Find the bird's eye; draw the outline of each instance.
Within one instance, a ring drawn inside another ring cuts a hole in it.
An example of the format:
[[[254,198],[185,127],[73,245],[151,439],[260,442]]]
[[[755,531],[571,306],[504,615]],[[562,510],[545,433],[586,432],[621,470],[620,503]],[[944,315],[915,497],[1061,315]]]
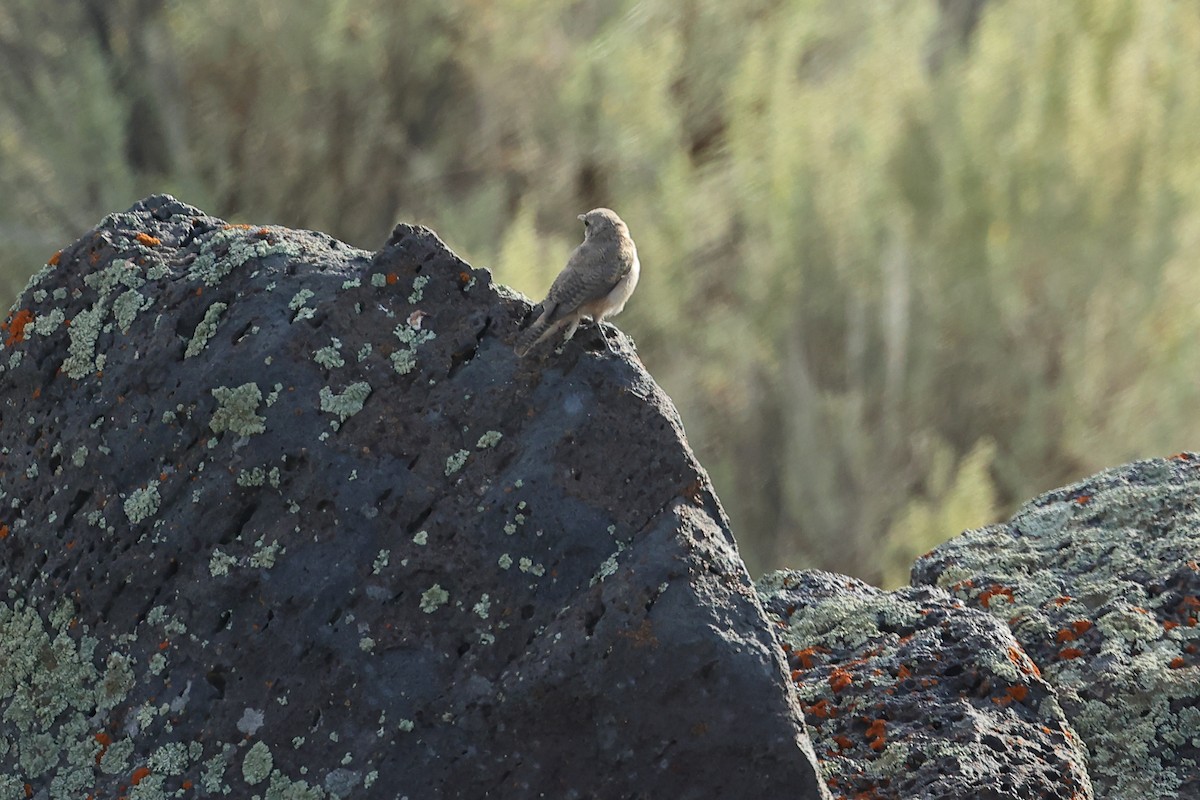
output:
[[[583,222],[585,226],[585,228],[590,226],[590,220],[584,218]]]

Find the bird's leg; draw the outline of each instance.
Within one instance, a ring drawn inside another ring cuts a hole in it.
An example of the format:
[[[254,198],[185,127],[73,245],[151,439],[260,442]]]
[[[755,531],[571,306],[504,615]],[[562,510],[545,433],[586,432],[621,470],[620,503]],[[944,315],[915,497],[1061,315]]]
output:
[[[563,339],[563,343],[569,342],[574,335],[580,323],[580,318],[578,317],[572,320]]]

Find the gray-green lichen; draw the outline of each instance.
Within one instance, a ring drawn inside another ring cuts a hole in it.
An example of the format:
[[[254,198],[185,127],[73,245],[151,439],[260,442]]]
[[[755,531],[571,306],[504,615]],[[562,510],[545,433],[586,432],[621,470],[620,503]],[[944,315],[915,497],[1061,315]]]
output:
[[[263,398],[261,391],[256,383],[250,382],[234,388],[220,387],[211,390],[211,394],[218,401],[218,406],[210,422],[210,428],[217,433],[229,431],[241,436],[263,433],[265,429],[265,417],[257,415],[256,411]]]
[[[418,317],[414,322],[397,325],[393,332],[404,347],[392,353],[391,360],[396,371],[401,374],[408,374],[415,368],[417,357],[417,347],[437,337],[432,330],[426,330],[421,327],[421,318]]]
[[[145,282],[139,272],[139,268],[129,260],[119,260],[104,269],[84,276],[84,283],[99,294],[92,306],[76,313],[70,324],[69,333],[68,355],[62,363],[62,371],[73,379],[80,379],[103,368],[104,355],[95,352],[100,333],[109,329],[105,324],[111,306],[119,329],[126,333],[139,312],[152,302],[137,291]],[[56,316],[51,312],[43,330],[57,327]],[[113,295],[122,289],[126,290],[113,299]]]
[[[169,742],[162,745],[151,754],[147,765],[152,772],[160,774],[173,776],[182,774],[189,765],[188,745],[182,742]]]
[[[247,470],[241,470],[236,478],[237,485],[244,487],[256,487],[264,485],[266,478],[266,471],[261,467],[257,466]]]
[[[65,321],[65,314],[60,308],[54,308],[50,312],[43,314],[39,314],[31,326],[29,326],[25,329],[41,336],[48,336],[60,327]]]
[[[264,796],[264,800],[324,800],[329,796],[319,787],[310,786],[305,780],[291,780],[287,778],[278,770],[274,770],[271,774],[270,784]]]
[[[462,468],[470,454],[466,449],[460,449],[448,457],[446,463],[444,474],[448,477],[459,471]]]
[[[295,322],[304,319],[308,319],[314,317],[315,310],[306,306],[307,301],[315,295],[313,291],[306,288],[300,290],[293,296],[289,302],[289,309],[296,312],[292,321]]]
[[[107,309],[103,301],[99,301],[93,308],[79,312],[73,319],[69,331],[68,355],[61,365],[62,371],[72,379],[80,379],[97,370],[95,349],[103,321],[107,313]]]
[[[255,543],[257,548],[250,558],[251,567],[266,569],[273,567],[278,557],[283,551],[282,546],[278,540],[266,545],[263,540],[261,538]]]
[[[243,778],[248,785],[254,786],[266,780],[271,773],[273,765],[273,758],[269,748],[263,741],[258,741],[249,749],[243,759],[242,768]]]
[[[436,583],[421,594],[420,609],[429,615],[448,602],[449,598],[449,593],[438,584]]]
[[[413,284],[413,290],[408,299],[409,304],[415,304],[419,302],[423,299],[423,288],[427,285],[429,280],[428,276],[422,275],[415,278]]]
[[[222,577],[228,575],[231,567],[237,565],[237,559],[231,555],[224,552],[217,548],[210,557],[209,566],[210,574],[214,577]]]
[[[535,563],[527,557],[520,557],[518,564],[520,571],[539,577],[543,576],[545,572],[544,566],[539,563]]]
[[[146,487],[135,490],[123,503],[124,512],[131,523],[138,524],[158,512],[160,504],[160,497],[157,485],[152,483]]]
[[[320,348],[314,352],[314,361],[328,369],[332,369],[341,367],[345,365],[345,360],[339,352],[342,346],[341,341],[337,338],[332,336],[330,345]]]
[[[206,286],[216,286],[235,269],[252,259],[260,259],[275,255],[298,257],[304,248],[288,239],[273,243],[254,232],[241,227],[230,227],[217,232],[208,238],[197,257],[188,270],[189,279],[202,281]],[[217,249],[227,245],[225,256],[217,257]]]
[[[129,289],[117,297],[113,302],[113,313],[121,333],[128,333],[129,329],[139,312],[153,301],[144,297],[137,290]]]
[[[350,417],[362,410],[365,401],[372,391],[370,384],[364,381],[360,381],[350,385],[343,392],[336,394],[327,386],[322,388],[319,393],[321,411],[338,416],[339,422],[343,422]]]
[[[197,325],[185,351],[185,358],[190,358],[200,354],[206,347],[208,342],[216,333],[220,317],[228,307],[226,303],[215,302],[208,307],[203,318]]]
[[[476,445],[476,449],[481,449],[493,447],[502,439],[503,435],[500,431],[489,430],[480,437]]]
[[[135,682],[128,657],[113,651],[107,655],[103,669],[95,667],[100,641],[87,634],[77,637],[69,633],[75,610],[66,598],[47,620],[20,600],[0,604],[0,640],[5,645],[0,653],[0,707],[4,707],[4,730],[0,738],[0,751],[8,754],[21,769],[21,784],[50,787],[52,797],[82,797],[93,782],[97,765],[110,772],[124,771],[129,766],[118,748],[101,756],[103,748],[94,735],[97,729],[92,715],[104,713],[124,700]]]

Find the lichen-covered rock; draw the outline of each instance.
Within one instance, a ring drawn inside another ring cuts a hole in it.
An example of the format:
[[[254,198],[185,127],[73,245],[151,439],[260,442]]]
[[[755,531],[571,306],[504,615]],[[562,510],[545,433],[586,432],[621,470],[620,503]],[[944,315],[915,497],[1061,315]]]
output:
[[[815,571],[783,571],[764,576],[757,585],[769,614],[776,618],[824,775],[835,797],[910,800],[960,798],[975,800],[1084,800],[1092,797],[1084,753],[1050,689],[1003,624],[954,600],[939,589],[921,587],[884,592],[850,577]]]
[[[290,798],[825,796],[785,670],[709,482],[687,447],[675,412],[616,329],[587,327],[559,354],[519,362],[510,344],[528,304],[453,256],[431,232],[401,224],[378,254],[366,253],[316,233],[225,224],[169,197],[154,197],[105,220],[33,279],[0,330],[0,578],[0,798],[220,796]]]
[[[921,558],[913,569],[913,582],[942,585],[964,601],[1006,622],[1058,694],[1064,710],[1090,752],[1090,770],[1097,797],[1126,800],[1200,797],[1200,565],[1200,465],[1191,453],[1171,458],[1143,461],[1113,469],[1028,502],[1009,522],[963,534]]]

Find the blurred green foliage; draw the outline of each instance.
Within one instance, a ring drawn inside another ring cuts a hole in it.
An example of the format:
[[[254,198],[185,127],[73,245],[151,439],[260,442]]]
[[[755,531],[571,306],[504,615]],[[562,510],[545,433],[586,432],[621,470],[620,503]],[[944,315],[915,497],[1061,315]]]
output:
[[[499,280],[539,297],[580,236],[575,214],[603,204],[627,219],[644,263],[642,284],[619,324],[636,337],[645,363],[678,404],[699,457],[712,474],[751,567],[820,566],[891,584],[902,582],[912,556],[967,527],[992,521],[1023,499],[1105,465],[1197,446],[1200,301],[1200,20],[1186,4],[1117,0],[884,2],[880,0],[504,0],[337,0],[323,4],[282,0],[6,0],[0,11],[0,291],[9,298],[57,248],[144,194],[165,190],[224,218],[322,229],[361,247],[377,248],[398,219],[430,224],[471,263],[493,267]]]

